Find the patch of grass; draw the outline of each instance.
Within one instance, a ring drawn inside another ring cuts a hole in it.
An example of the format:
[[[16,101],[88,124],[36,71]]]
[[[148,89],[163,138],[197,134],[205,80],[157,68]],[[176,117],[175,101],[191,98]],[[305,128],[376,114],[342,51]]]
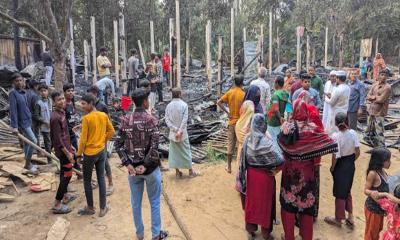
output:
[[[217,164],[226,161],[226,154],[225,154],[214,149],[210,143],[209,143],[206,148],[207,155],[207,159],[208,159],[210,163],[215,163]]]

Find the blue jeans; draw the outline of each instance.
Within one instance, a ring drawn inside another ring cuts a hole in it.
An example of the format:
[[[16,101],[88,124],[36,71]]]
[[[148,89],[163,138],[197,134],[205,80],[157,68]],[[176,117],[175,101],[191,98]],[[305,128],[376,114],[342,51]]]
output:
[[[142,238],[144,235],[144,227],[142,217],[142,200],[144,188],[144,183],[146,182],[147,193],[149,200],[151,208],[151,215],[152,229],[151,227],[152,234],[152,238],[158,237],[160,235],[161,227],[160,205],[161,185],[161,172],[159,168],[157,168],[150,175],[145,175],[129,176],[128,179],[131,191],[131,204],[133,212],[133,216],[136,229],[136,234],[138,238]]]
[[[26,161],[26,166],[24,167],[29,167],[30,163],[33,153],[33,147],[28,144],[24,143],[24,147],[23,148]],[[20,129],[23,135],[32,142],[36,144],[37,140],[33,131],[31,127],[26,127],[28,128],[22,128]]]

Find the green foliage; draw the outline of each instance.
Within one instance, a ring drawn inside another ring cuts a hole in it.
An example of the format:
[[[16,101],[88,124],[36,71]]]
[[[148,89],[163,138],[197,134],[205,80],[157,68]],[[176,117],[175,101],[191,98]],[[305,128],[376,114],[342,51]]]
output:
[[[209,162],[214,163],[219,163],[223,161],[226,161],[226,154],[220,152],[214,149],[211,144],[208,144],[206,148],[207,156],[206,156],[209,161]]]

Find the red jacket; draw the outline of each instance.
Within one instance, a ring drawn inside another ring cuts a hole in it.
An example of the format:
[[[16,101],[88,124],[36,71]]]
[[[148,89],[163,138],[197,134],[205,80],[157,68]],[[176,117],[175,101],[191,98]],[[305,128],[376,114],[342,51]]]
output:
[[[164,72],[170,72],[170,56],[168,55],[164,55],[162,59],[162,64]]]

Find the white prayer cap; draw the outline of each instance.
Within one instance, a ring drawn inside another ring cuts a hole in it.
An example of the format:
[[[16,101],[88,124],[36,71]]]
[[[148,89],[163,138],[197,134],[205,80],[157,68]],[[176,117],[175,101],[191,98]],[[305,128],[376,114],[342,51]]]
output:
[[[336,71],[336,76],[339,77],[346,77],[347,75],[348,74],[344,71]]]
[[[336,76],[337,75],[337,71],[333,70],[330,72],[330,75],[335,75]]]

